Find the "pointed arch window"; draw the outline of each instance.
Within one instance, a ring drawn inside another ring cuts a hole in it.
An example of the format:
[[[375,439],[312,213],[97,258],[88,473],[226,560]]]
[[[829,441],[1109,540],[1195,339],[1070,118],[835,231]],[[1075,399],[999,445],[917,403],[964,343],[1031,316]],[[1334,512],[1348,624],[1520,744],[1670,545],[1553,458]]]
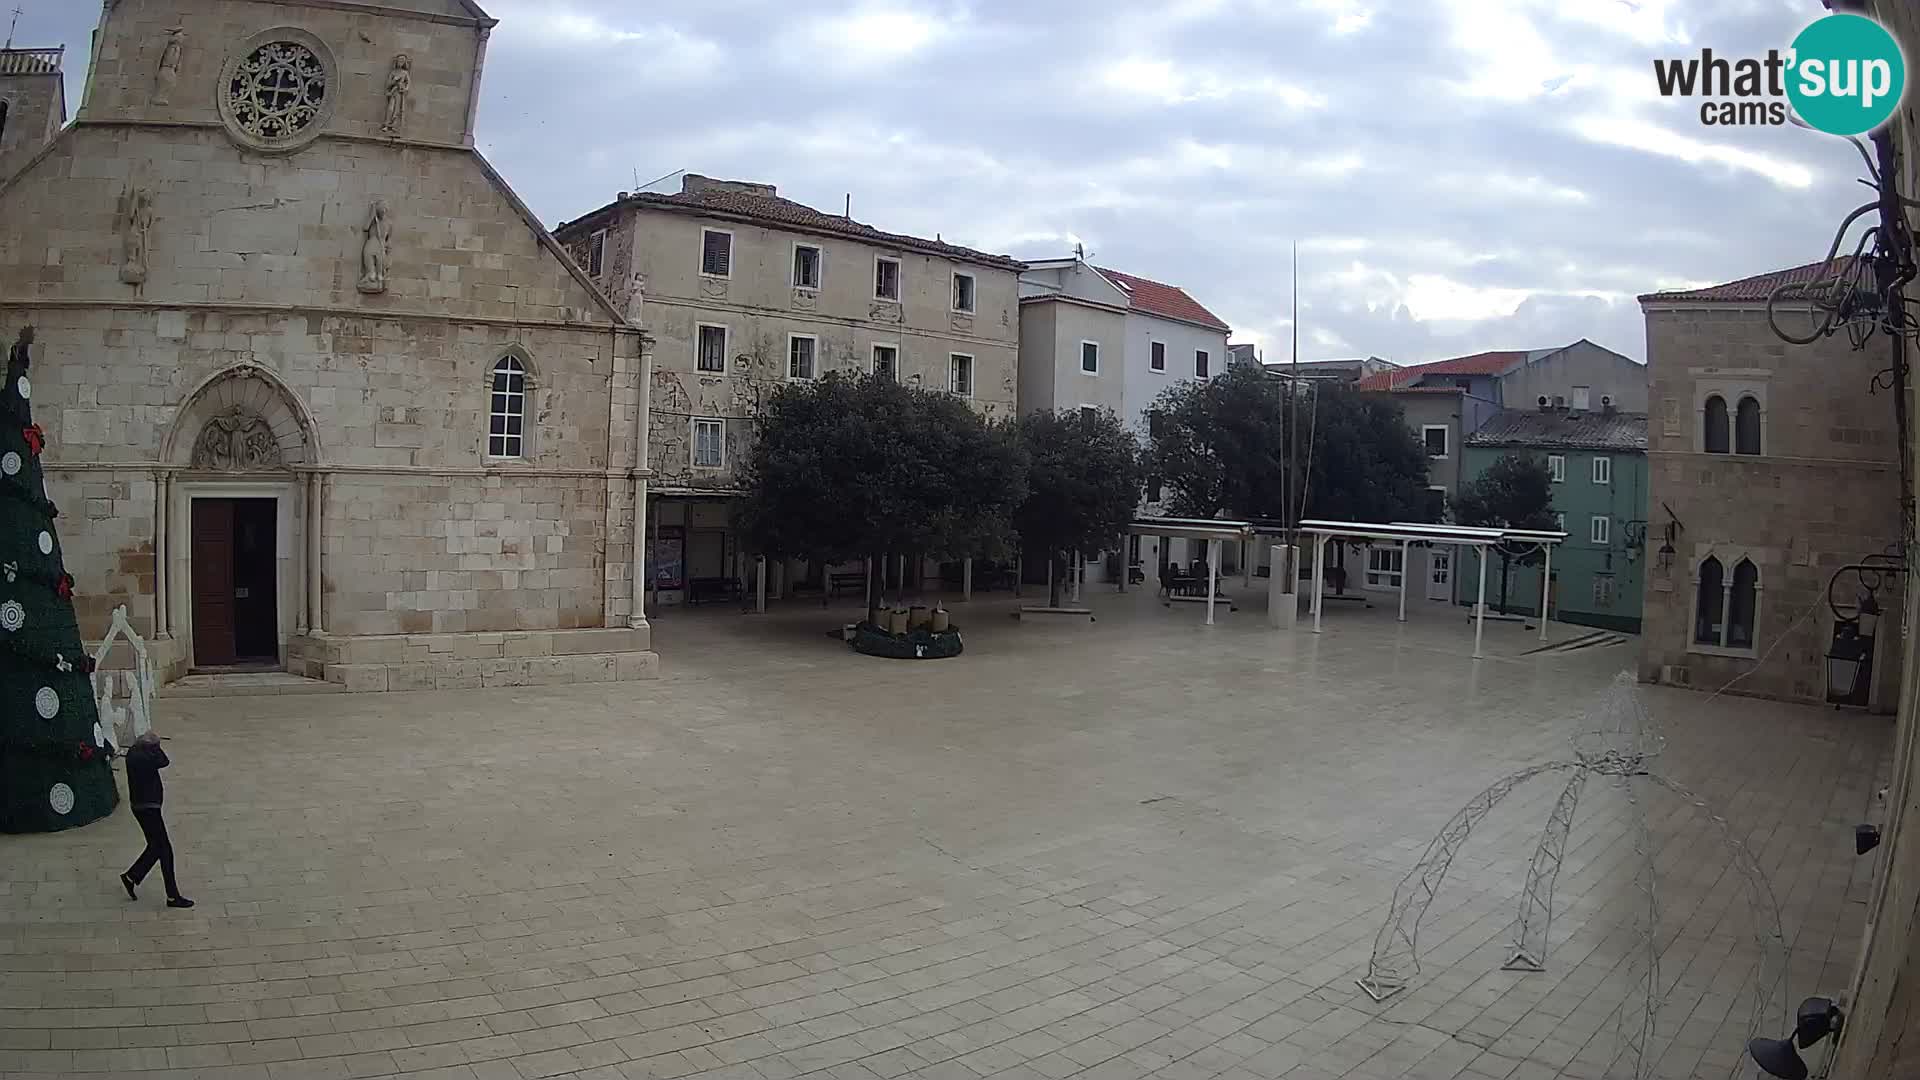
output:
[[[1721,645],[1724,628],[1722,618],[1724,611],[1723,597],[1724,583],[1723,566],[1717,558],[1710,556],[1700,564],[1697,576],[1697,592],[1694,637],[1695,644]]]
[[[1703,450],[1710,454],[1725,454],[1731,451],[1730,421],[1727,403],[1724,397],[1714,393],[1706,398],[1703,413]]]
[[[1752,649],[1755,639],[1755,618],[1757,610],[1758,568],[1749,560],[1743,559],[1735,565],[1728,593],[1728,612],[1725,644],[1730,648]]]
[[[1697,571],[1693,634],[1694,651],[1751,655],[1756,648],[1761,587],[1759,567],[1750,558],[1742,557],[1728,570],[1719,557],[1709,556],[1700,562]]]
[[[1734,422],[1734,452],[1741,455],[1758,455],[1762,453],[1762,437],[1761,408],[1759,403],[1753,396],[1742,396],[1736,408]]]

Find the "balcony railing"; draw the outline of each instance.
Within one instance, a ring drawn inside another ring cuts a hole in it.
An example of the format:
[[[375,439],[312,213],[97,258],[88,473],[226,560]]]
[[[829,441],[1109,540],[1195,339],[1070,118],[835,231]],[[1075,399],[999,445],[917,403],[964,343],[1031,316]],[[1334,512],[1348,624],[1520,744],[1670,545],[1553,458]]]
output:
[[[31,74],[56,74],[60,73],[64,47],[48,49],[10,49],[0,50],[0,76]]]

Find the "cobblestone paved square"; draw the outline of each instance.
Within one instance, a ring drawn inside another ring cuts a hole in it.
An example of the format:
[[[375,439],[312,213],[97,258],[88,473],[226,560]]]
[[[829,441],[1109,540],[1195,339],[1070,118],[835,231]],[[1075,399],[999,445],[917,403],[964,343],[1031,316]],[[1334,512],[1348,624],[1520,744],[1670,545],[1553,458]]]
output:
[[[114,878],[140,848],[129,814],[63,835],[0,838],[0,1076],[664,1080],[899,1080],[1208,1080],[1602,1077],[1620,1043],[1615,1008],[1629,991],[1642,908],[1627,802],[1611,783],[1589,782],[1567,846],[1546,973],[1501,971],[1531,850],[1560,785],[1538,780],[1499,806],[1467,843],[1420,934],[1424,968],[1408,991],[1378,1006],[1355,987],[1394,886],[1454,809],[1506,771],[1564,755],[1583,711],[1615,672],[1632,667],[1634,643],[1523,656],[1536,642],[1512,623],[1489,626],[1489,659],[1471,661],[1471,628],[1456,615],[1395,624],[1389,609],[1329,608],[1326,635],[1271,633],[1255,609],[1201,627],[1199,610],[1099,592],[1095,624],[1015,623],[1005,600],[960,608],[969,650],[957,660],[917,663],[860,658],[825,635],[827,613],[801,605],[764,617],[717,611],[666,614],[655,629],[667,676],[658,682],[439,693],[163,699],[157,723],[169,738],[168,810],[193,911],[166,910],[156,878],[129,904]],[[1783,1001],[1846,987],[1873,865],[1852,855],[1851,825],[1867,818],[1891,732],[1887,718],[1646,688],[1671,745],[1658,767],[1720,806],[1771,875],[1793,960]],[[1658,848],[1662,1001],[1652,1055],[1662,1077],[1741,1075],[1755,951],[1738,876],[1710,825],[1670,796],[1645,800]]]

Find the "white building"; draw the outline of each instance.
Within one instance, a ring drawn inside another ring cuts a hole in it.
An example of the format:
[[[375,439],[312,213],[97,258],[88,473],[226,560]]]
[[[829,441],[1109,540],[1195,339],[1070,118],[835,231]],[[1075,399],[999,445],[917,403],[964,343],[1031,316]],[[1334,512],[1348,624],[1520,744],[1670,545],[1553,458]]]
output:
[[[1088,264],[1078,254],[1066,258],[1031,262],[1020,278],[1020,353],[1017,406],[1022,414],[1038,409],[1112,408],[1145,440],[1149,431],[1148,409],[1163,390],[1185,379],[1207,379],[1226,369],[1230,327],[1180,287]],[[1173,540],[1167,557],[1183,561],[1199,556],[1199,542]],[[1150,540],[1132,556],[1152,568],[1160,559]],[[1105,567],[1096,559],[1087,569],[1088,581],[1105,580]],[[1227,552],[1229,565],[1239,553]]]

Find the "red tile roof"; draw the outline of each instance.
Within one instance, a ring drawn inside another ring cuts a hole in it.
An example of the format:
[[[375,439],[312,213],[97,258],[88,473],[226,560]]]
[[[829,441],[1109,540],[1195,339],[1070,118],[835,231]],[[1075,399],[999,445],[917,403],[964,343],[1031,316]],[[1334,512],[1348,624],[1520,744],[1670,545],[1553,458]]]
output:
[[[647,206],[693,213],[710,212],[814,233],[851,238],[884,247],[906,249],[1018,272],[1025,269],[1025,264],[1006,255],[993,254],[940,241],[887,232],[844,216],[830,214],[782,197],[714,187],[671,194],[644,192],[627,195],[625,199],[555,228],[556,234],[572,236],[583,223],[619,206]]]
[[[1839,256],[1829,265],[1823,261],[1749,277],[1700,289],[1649,293],[1637,297],[1640,302],[1677,302],[1757,303],[1766,301],[1777,287],[1784,283],[1804,283],[1835,276],[1851,270],[1853,256]]]
[[[1404,389],[1430,375],[1500,375],[1515,365],[1523,362],[1528,354],[1522,349],[1484,352],[1437,362],[1376,373],[1359,381],[1356,388],[1366,391],[1393,390]]]
[[[1093,267],[1097,272],[1127,290],[1131,305],[1145,312],[1226,331],[1231,330],[1228,325],[1200,304],[1181,288],[1102,267]]]

